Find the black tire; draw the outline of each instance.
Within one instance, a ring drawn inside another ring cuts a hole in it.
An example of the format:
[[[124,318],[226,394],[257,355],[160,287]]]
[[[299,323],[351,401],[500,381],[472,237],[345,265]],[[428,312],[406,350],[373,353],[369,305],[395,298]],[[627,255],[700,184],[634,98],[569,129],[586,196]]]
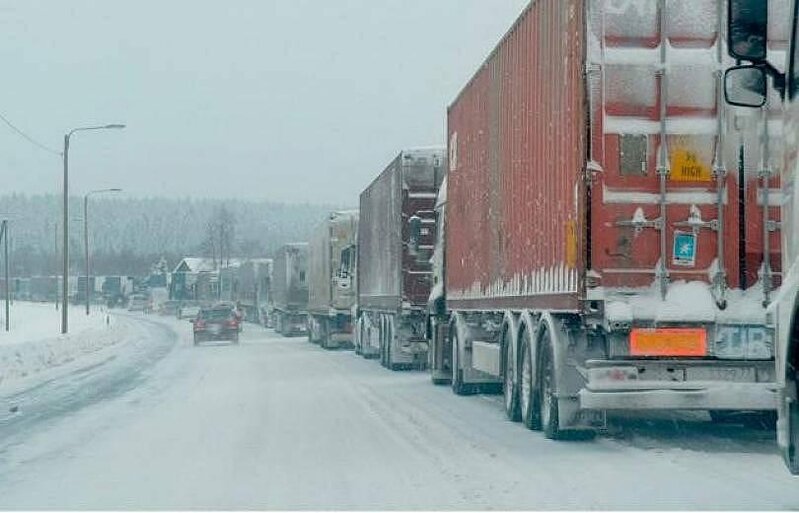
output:
[[[520,352],[521,358],[519,386],[519,406],[521,419],[523,423],[528,429],[535,430],[541,430],[541,424],[539,398],[535,381],[533,377],[533,370],[535,367],[535,361],[532,354],[531,343],[529,333],[525,330],[522,334],[522,339]]]
[[[540,341],[539,362],[539,371],[538,375],[539,381],[538,392],[540,399],[540,414],[542,429],[546,438],[555,440],[563,438],[563,434],[560,428],[559,421],[559,415],[556,386],[554,372],[554,359],[552,346],[548,331],[545,330]]]
[[[353,347],[355,355],[363,355],[362,347],[364,338],[364,331],[362,322],[357,322],[357,337],[353,336]]]
[[[322,348],[327,350],[331,349],[331,345],[329,333],[329,328],[327,324],[327,319],[320,321],[320,336],[319,343]]]
[[[518,367],[512,357],[513,351],[512,342],[507,332],[504,334],[503,351],[503,364],[504,370],[502,391],[504,396],[504,400],[505,412],[508,419],[514,422],[521,421],[521,413],[519,403],[519,396],[516,377]]]
[[[378,345],[379,351],[380,364],[382,367],[386,367],[385,344],[385,339],[384,324],[382,316],[379,321],[378,328],[378,337],[379,341]]]
[[[799,475],[799,403],[793,399],[788,401],[787,408],[787,428],[788,446],[782,451],[785,463],[792,475]],[[789,379],[785,386],[796,386],[796,384]]]
[[[452,356],[451,360],[452,374],[451,384],[454,395],[467,395],[469,391],[467,386],[463,381],[463,373],[460,367],[459,342],[458,341],[457,334],[453,333],[451,340],[451,344]]]
[[[540,341],[539,362],[539,396],[540,416],[542,429],[546,438],[554,440],[592,440],[596,435],[596,431],[589,429],[561,429],[554,371],[554,355],[551,340],[548,331],[545,330]]]
[[[394,337],[393,328],[393,324],[387,319],[386,326],[386,366],[389,370],[394,371],[400,370],[401,365],[393,362],[392,349],[392,341]]]

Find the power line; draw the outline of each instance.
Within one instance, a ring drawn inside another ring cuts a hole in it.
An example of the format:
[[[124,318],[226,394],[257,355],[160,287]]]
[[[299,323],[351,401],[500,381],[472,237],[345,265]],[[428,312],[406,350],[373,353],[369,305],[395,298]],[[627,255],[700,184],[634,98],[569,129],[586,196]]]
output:
[[[60,156],[63,154],[59,151],[55,150],[41,143],[30,136],[17,127],[0,112],[0,119],[10,128],[16,133],[20,136],[27,140],[32,144],[50,153]]]

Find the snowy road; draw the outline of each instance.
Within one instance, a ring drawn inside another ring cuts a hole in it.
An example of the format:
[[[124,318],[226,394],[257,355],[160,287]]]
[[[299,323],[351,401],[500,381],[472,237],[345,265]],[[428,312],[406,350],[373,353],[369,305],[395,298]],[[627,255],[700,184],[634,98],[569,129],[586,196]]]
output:
[[[194,348],[190,343],[188,322],[130,320],[140,330],[138,342],[126,344],[113,358],[0,400],[0,509],[60,508],[141,509],[298,509],[520,509],[552,508],[681,509],[799,508],[799,481],[788,476],[775,452],[773,433],[735,426],[712,426],[701,418],[646,420],[630,418],[614,421],[610,434],[592,442],[552,442],[505,420],[498,397],[454,397],[446,387],[433,387],[424,373],[392,373],[349,352],[326,352],[302,339],[284,339],[248,324],[240,345],[212,344]]]

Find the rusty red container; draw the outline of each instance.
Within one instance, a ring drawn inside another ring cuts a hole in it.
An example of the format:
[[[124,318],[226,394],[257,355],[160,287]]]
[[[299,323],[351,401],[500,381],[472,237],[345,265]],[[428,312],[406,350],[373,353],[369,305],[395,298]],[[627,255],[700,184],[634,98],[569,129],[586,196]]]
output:
[[[758,141],[770,112],[738,111],[724,104],[719,71],[734,64],[726,54],[723,23],[727,0],[680,0],[620,2],[600,0],[535,0],[526,9],[448,109],[448,144],[449,160],[446,239],[446,284],[448,305],[454,309],[534,308],[579,311],[591,288],[638,292],[667,287],[678,280],[709,283],[719,305],[734,290],[762,286],[766,294],[780,283],[778,155],[769,155]],[[785,49],[788,32],[782,29],[778,0],[772,9],[771,50],[779,53]]]

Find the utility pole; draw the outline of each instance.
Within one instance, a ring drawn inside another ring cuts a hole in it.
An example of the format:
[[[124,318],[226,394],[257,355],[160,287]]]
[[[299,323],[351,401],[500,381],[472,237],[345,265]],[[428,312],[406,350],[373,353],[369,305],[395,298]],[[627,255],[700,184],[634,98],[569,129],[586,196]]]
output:
[[[69,295],[68,283],[69,265],[69,253],[68,204],[69,200],[68,189],[68,161],[70,137],[75,133],[79,131],[88,131],[114,129],[122,129],[126,126],[122,124],[110,124],[106,125],[75,128],[65,134],[64,139],[63,162],[63,222],[62,226],[63,234],[63,271],[62,296],[63,304],[61,320],[61,333],[65,335],[68,331],[68,309],[67,307]]]
[[[54,276],[56,277],[55,288],[55,308],[57,312],[59,309],[59,305],[58,282],[58,272],[57,270],[59,258],[58,249],[58,222],[54,222],[54,257],[56,269]]]
[[[4,250],[4,268],[5,290],[5,330],[6,332],[10,331],[10,279],[8,254],[8,220],[3,219],[0,225],[0,237],[3,241]]]
[[[69,292],[68,285],[69,263],[69,243],[68,226],[69,222],[68,215],[69,200],[68,189],[68,155],[70,138],[72,131],[64,136],[63,167],[63,217],[62,221],[63,243],[62,248],[63,268],[62,299],[63,303],[61,313],[61,333],[65,335],[68,331],[68,304]]]

